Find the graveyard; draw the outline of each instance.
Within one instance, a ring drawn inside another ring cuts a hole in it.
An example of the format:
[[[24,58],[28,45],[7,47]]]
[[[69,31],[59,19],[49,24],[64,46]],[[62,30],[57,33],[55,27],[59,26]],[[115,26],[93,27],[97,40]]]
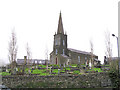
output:
[[[106,65],[106,67],[108,69],[104,70],[102,69],[106,69],[104,68],[92,67],[90,70],[90,67],[86,67],[86,65],[84,65],[84,64],[79,67],[77,64],[72,64],[70,65],[66,65],[64,68],[62,65],[62,67],[58,65],[49,65],[48,64],[48,69],[46,69],[47,66],[45,65],[36,65],[28,67],[25,68],[24,75],[37,75],[41,76],[54,75],[64,75],[64,74],[68,75],[72,74],[70,75],[76,75],[87,74],[91,73],[104,72],[108,71],[109,69],[108,65]],[[10,71],[12,70],[8,69],[5,69],[7,70],[2,70],[2,73],[1,71],[0,75],[4,76],[8,75],[12,75]],[[14,73],[12,74],[16,75],[20,75],[20,72],[22,72],[19,67],[17,69],[17,66],[14,70]]]
[[[71,65],[62,66],[56,65],[33,65],[30,67],[26,67],[24,71],[24,74],[21,74],[22,70],[18,67],[15,68],[14,73],[10,73],[10,69],[5,70],[1,70],[4,72],[0,73],[3,77],[3,84],[10,88],[45,88],[91,88],[98,87],[96,88],[107,87],[111,87],[111,82],[109,76],[107,72],[109,72],[109,65],[103,66],[105,65],[101,65],[101,67],[91,67],[91,68],[87,65],[84,64],[80,65],[75,64],[71,64]]]

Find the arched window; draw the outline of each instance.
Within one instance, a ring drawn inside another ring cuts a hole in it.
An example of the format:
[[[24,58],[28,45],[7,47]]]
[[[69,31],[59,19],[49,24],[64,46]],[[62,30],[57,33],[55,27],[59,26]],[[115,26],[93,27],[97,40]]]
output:
[[[65,45],[65,41],[63,39],[63,47]]]
[[[85,57],[85,61],[87,61],[87,57]]]
[[[56,56],[58,52],[56,48]]]
[[[78,56],[78,61],[80,64],[80,56]]]
[[[56,39],[55,41],[55,45],[58,45],[58,43]]]
[[[63,51],[63,56],[65,53],[64,52],[64,48]]]
[[[69,56],[71,56],[71,53],[69,53]]]
[[[85,65],[87,65],[87,57],[85,55]]]

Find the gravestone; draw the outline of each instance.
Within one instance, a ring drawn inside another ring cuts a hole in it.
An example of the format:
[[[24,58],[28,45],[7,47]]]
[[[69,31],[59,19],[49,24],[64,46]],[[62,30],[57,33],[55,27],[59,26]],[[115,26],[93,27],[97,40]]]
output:
[[[9,73],[8,69],[6,69],[6,72]]]
[[[39,71],[40,70],[40,66],[38,66]]]
[[[38,67],[39,66],[36,66],[36,70]]]
[[[60,69],[58,69],[58,74],[60,74]]]
[[[17,74],[16,69],[17,68],[14,68],[13,73],[13,75]]]
[[[16,75],[18,72],[18,68],[16,66],[15,71],[16,69]]]
[[[92,65],[90,61],[89,66],[90,68],[88,69],[91,69]]]
[[[31,74],[30,68],[28,71],[29,74]]]
[[[52,67],[48,67],[49,68],[50,68],[49,74],[50,73],[51,75],[52,71]]]

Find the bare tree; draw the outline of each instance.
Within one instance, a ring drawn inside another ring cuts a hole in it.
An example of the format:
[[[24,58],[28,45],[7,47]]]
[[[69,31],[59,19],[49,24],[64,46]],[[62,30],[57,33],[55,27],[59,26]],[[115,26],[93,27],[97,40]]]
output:
[[[28,57],[27,62],[29,65],[31,58],[32,60],[32,54],[29,46],[27,42],[26,50],[27,52],[27,57]]]
[[[106,49],[105,54],[107,58],[109,64],[110,60],[111,62],[112,52],[112,47],[110,39],[110,33],[111,32],[107,31],[105,33],[105,41]]]
[[[48,48],[46,46],[45,54],[46,66],[47,71],[48,69]]]
[[[12,31],[9,43],[8,52],[9,50],[8,56],[10,63],[11,70],[13,73],[13,68],[15,68],[16,60],[17,56],[17,52],[18,48],[17,45],[17,41],[16,34],[14,30],[15,30],[15,27]]]
[[[91,55],[91,62],[93,66],[94,64],[94,56],[93,54],[94,50],[93,52],[94,47],[93,49],[93,42],[91,38],[90,43]]]

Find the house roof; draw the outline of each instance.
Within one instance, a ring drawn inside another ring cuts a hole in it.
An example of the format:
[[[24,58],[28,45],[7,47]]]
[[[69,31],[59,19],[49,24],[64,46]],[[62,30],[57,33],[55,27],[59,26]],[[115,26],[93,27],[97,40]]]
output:
[[[70,48],[67,49],[73,52],[79,53],[87,55],[91,55],[91,52],[87,52],[74,49]],[[95,54],[92,55],[97,56]]]
[[[29,61],[32,63],[35,61],[41,61],[41,63],[43,63],[47,60],[37,59],[33,59]],[[24,59],[17,59],[17,63],[19,64],[23,64],[24,63]],[[48,61],[49,63],[49,60]]]

